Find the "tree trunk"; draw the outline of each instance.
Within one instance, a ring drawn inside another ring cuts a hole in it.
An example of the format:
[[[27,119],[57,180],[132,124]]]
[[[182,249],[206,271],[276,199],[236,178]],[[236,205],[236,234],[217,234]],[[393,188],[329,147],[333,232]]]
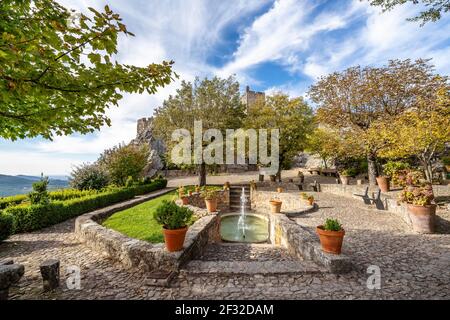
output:
[[[376,161],[377,160],[375,155],[371,154],[370,153],[367,157],[368,167],[368,172],[369,184],[372,185],[376,185],[377,170]]]
[[[328,169],[327,164],[327,159],[326,158],[322,158],[323,163],[324,165],[324,169]]]
[[[206,165],[203,161],[199,166],[198,174],[199,182],[199,186],[201,187],[206,185]]]

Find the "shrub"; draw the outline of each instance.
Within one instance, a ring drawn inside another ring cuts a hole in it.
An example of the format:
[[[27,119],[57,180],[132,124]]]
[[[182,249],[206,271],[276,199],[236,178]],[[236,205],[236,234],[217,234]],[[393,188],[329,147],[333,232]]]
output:
[[[417,170],[411,169],[407,169],[403,170],[399,170],[394,174],[393,181],[394,184],[401,187],[410,186],[415,186],[419,185],[424,178],[424,176],[422,172]]]
[[[111,182],[120,186],[124,186],[129,176],[131,176],[133,180],[138,181],[142,176],[144,170],[148,163],[149,151],[148,145],[138,146],[121,144],[111,149],[105,150],[103,154],[99,157],[98,163],[108,172]]]
[[[49,181],[48,182],[48,177],[41,177],[41,180],[32,184],[32,187],[33,191],[28,194],[28,197],[32,205],[35,204],[47,204],[49,201],[49,196],[47,190],[48,185]]]
[[[347,176],[352,177],[356,176],[357,172],[356,173],[356,169],[352,168],[347,168],[349,169],[345,169],[340,172],[340,175],[343,176]]]
[[[342,226],[337,219],[326,219],[324,226],[324,230],[329,231],[340,231],[343,229]]]
[[[430,205],[434,197],[432,186],[430,184],[423,186],[419,187],[415,186],[409,186],[405,187],[399,197],[399,200],[406,203],[421,206]]]
[[[49,196],[51,200],[62,200],[60,201],[83,197],[96,194],[100,192],[96,190],[87,190],[67,189],[62,189],[64,190],[60,190],[49,192]]]
[[[78,190],[100,190],[106,187],[109,182],[109,178],[106,171],[100,166],[96,164],[83,163],[83,164],[74,168],[71,173],[70,184],[71,187]]]
[[[182,207],[178,206],[175,202],[171,201],[164,200],[154,213],[154,218],[156,221],[167,229],[171,230],[178,229],[182,228],[188,225],[193,215],[193,211],[186,207]]]
[[[13,218],[11,215],[0,212],[0,242],[6,239],[12,234],[13,234]]]
[[[3,209],[8,208],[6,207],[17,205],[27,200],[29,196],[25,195],[16,195],[14,196],[0,198],[0,210]]]
[[[391,177],[394,177],[396,173],[402,170],[408,169],[411,167],[410,166],[407,162],[397,161],[388,161],[383,167],[383,171],[384,175]]]
[[[7,208],[5,212],[13,217],[13,228],[15,232],[27,232],[40,229],[66,220],[77,216],[84,213],[88,212],[130,199],[137,195],[148,193],[165,187],[168,182],[162,179],[156,180],[147,185],[137,186],[129,188],[113,188],[105,192],[95,193],[82,197],[75,198],[63,201],[54,201],[50,203],[27,206],[18,206]]]

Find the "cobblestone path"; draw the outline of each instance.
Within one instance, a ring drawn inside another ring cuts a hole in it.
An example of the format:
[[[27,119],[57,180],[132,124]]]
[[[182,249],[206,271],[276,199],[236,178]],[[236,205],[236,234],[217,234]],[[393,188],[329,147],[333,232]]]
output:
[[[408,231],[400,218],[386,212],[371,210],[356,200],[321,193],[315,195],[320,209],[315,212],[296,218],[296,222],[312,229],[330,215],[336,217],[345,225],[346,232],[344,252],[352,257],[357,270],[345,275],[337,276],[325,272],[313,264],[291,258],[284,250],[268,245],[210,245],[204,255],[186,265],[168,289],[150,286],[146,273],[127,270],[85,247],[77,241],[73,233],[74,219],[33,233],[15,235],[0,245],[0,259],[11,258],[25,266],[25,275],[10,291],[11,299],[234,299],[411,299],[415,298],[432,299],[450,299],[450,231],[445,227],[449,224],[444,222],[437,235],[418,235]],[[38,264],[48,258],[57,258],[61,260],[61,288],[51,293],[43,293]],[[81,290],[67,290],[65,269],[73,264],[81,269]],[[381,273],[381,290],[369,290],[366,285],[368,276],[366,270],[369,265],[379,266]],[[448,216],[442,215],[441,220],[448,222]]]

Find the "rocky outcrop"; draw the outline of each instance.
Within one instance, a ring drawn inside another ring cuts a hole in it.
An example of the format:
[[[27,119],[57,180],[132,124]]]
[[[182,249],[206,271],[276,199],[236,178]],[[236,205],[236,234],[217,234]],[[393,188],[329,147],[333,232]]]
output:
[[[136,138],[129,142],[134,145],[141,145],[148,144],[150,152],[148,159],[148,164],[145,170],[145,176],[152,177],[156,175],[164,167],[161,156],[165,153],[166,149],[164,142],[160,139],[155,138],[153,134],[153,118],[143,118],[138,120],[137,125],[137,133]]]

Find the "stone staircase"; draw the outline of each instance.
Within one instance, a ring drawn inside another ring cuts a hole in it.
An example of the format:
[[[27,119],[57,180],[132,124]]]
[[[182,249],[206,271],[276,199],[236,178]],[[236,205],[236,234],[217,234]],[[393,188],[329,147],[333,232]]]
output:
[[[205,250],[202,256],[187,263],[180,271],[183,276],[192,277],[211,274],[219,276],[224,276],[241,275],[246,276],[259,275],[304,274],[319,274],[328,273],[325,269],[312,262],[299,259],[290,255],[286,249],[268,244],[245,244],[220,243],[218,244],[209,244]]]
[[[241,209],[241,203],[242,187],[246,188],[245,189],[245,196],[247,201],[245,207],[246,211],[250,211],[251,210],[250,197],[250,186],[248,185],[231,185],[230,188],[230,210],[233,212],[239,212]]]

